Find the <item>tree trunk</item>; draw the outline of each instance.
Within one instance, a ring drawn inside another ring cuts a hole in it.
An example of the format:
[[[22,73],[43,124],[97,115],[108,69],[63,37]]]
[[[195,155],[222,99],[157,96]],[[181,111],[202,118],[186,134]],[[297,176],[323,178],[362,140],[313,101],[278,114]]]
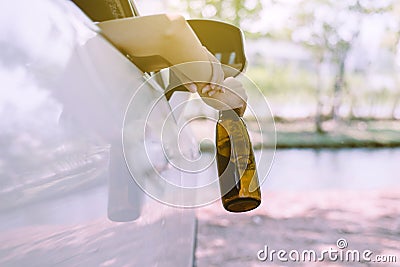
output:
[[[345,65],[347,57],[347,52],[349,51],[344,51],[338,58],[338,73],[335,80],[334,89],[334,95],[332,111],[333,111],[333,117],[334,121],[339,121],[340,117],[340,116],[339,112],[341,107],[342,101],[343,90],[345,77]]]
[[[391,114],[391,118],[393,119],[397,119],[396,116],[396,112],[399,107],[400,103],[400,95],[399,93],[396,97],[396,98],[392,107]]]
[[[322,110],[323,106],[322,99],[322,82],[321,71],[323,59],[321,56],[318,60],[317,65],[317,75],[316,92],[316,96],[317,102],[315,120],[315,127],[317,132],[320,133],[324,133],[324,131],[322,127],[322,121],[323,123],[322,116]]]

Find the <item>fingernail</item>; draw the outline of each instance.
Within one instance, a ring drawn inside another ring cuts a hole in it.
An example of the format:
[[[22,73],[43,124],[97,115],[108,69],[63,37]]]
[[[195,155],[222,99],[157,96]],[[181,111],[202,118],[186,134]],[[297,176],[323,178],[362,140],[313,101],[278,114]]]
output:
[[[201,92],[204,94],[205,93],[209,91],[210,91],[210,87],[211,86],[207,85],[203,87]]]
[[[190,92],[195,93],[197,90],[197,86],[194,84],[192,83],[188,85],[188,88]]]
[[[215,94],[217,92],[213,90],[209,92],[208,91],[208,96],[211,96]]]

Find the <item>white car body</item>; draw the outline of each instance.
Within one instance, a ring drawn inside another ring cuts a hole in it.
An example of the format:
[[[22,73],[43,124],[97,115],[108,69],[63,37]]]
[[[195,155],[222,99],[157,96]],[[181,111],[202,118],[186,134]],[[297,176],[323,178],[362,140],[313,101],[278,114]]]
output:
[[[69,1],[45,1],[2,2],[0,21],[0,134],[1,151],[0,165],[0,266],[193,266],[195,231],[195,216],[192,210],[170,207],[146,196],[133,180],[125,162],[121,138],[124,115],[131,98],[146,80],[143,73],[100,35],[95,25]],[[114,222],[109,219],[110,213],[126,205],[129,209],[118,219],[129,221],[124,223]],[[162,93],[152,86],[145,84],[149,101]],[[160,168],[168,163],[160,151],[153,151]],[[147,137],[139,131],[132,142],[138,142]],[[168,101],[163,99],[166,110],[170,108]],[[123,199],[125,192],[130,199]],[[144,98],[143,106],[149,102]],[[134,120],[129,124],[134,128]]]

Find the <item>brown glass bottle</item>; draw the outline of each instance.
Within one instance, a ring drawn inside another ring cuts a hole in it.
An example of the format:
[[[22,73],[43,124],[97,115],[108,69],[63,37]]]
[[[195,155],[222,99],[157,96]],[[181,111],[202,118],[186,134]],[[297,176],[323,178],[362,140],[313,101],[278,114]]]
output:
[[[217,154],[216,156],[221,194],[222,196],[222,204],[227,211],[234,212],[243,212],[251,210],[259,206],[261,202],[261,195],[253,149],[247,130],[246,126],[240,115],[239,109],[232,110],[220,111],[219,115],[219,119],[216,126],[216,138]]]

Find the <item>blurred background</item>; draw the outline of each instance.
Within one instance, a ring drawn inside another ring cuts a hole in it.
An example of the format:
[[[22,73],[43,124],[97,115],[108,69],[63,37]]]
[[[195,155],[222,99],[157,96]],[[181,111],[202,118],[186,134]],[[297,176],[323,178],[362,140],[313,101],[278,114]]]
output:
[[[263,185],[263,202],[261,208],[246,214],[228,214],[221,209],[219,203],[197,210],[199,223],[196,259],[198,266],[243,266],[288,265],[280,262],[258,262],[254,254],[266,244],[271,249],[319,249],[336,248],[335,241],[340,238],[346,238],[351,249],[371,249],[376,254],[396,255],[399,262],[400,232],[400,167],[398,163],[400,156],[400,21],[400,2],[395,0],[372,1],[368,0],[237,0],[217,1],[209,0],[185,1],[181,0],[147,1],[137,0],[141,12],[147,14],[166,11],[182,13],[188,18],[206,18],[226,21],[240,27],[245,32],[248,63],[246,73],[266,96],[274,116],[277,133],[277,150],[271,171]],[[344,266],[353,266],[358,264],[326,261],[315,265]],[[252,132],[253,118],[246,117],[248,127]],[[378,263],[364,263],[359,266],[373,266]],[[296,263],[308,267],[314,263]],[[254,147],[261,147],[253,138]],[[380,263],[389,266],[393,263]]]
[[[278,147],[368,147],[395,146],[399,144],[400,92],[399,86],[400,50],[400,2],[391,0],[385,1],[354,0],[338,1],[319,0],[277,1],[270,0],[188,1],[169,0],[159,1],[138,1],[138,6],[142,14],[151,14],[159,12],[177,12],[192,18],[202,18],[222,20],[238,26],[245,32],[248,63],[247,74],[258,86],[267,98],[274,114],[278,133]]]

